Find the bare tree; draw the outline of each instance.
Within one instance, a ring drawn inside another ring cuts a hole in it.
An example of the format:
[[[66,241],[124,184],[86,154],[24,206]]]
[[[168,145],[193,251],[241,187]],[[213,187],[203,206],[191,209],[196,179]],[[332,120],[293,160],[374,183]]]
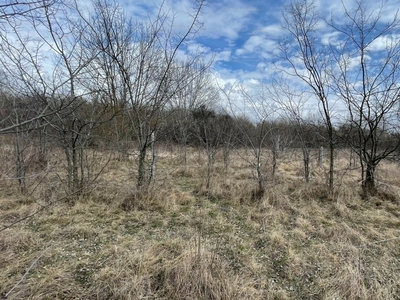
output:
[[[206,107],[205,105],[201,105],[198,109],[193,110],[194,125],[194,130],[195,134],[204,150],[206,151],[207,157],[207,165],[206,188],[208,192],[211,190],[213,173],[216,154],[220,151],[224,144],[223,141],[224,131],[223,133],[224,116],[218,115],[215,111],[211,109]],[[217,90],[214,96],[214,97],[218,97]]]
[[[332,193],[334,185],[334,151],[335,145],[334,126],[332,120],[332,114],[330,98],[330,75],[331,59],[329,55],[329,48],[320,43],[318,32],[322,20],[317,13],[314,0],[301,0],[292,3],[286,9],[284,13],[284,27],[290,35],[290,39],[281,43],[281,50],[285,61],[289,64],[291,71],[283,70],[288,74],[300,79],[309,89],[311,93],[317,100],[320,106],[321,112],[326,128],[329,147],[329,189]]]
[[[29,96],[36,96],[41,108],[37,114],[28,119],[22,119],[18,122],[9,122],[9,117],[5,116],[0,122],[0,133],[6,133],[15,132],[18,127],[25,127],[25,130],[37,127],[39,121],[43,116],[47,116],[55,113],[50,108],[50,104],[47,97],[48,84],[43,77],[43,69],[40,62],[44,60],[41,50],[43,46],[43,42],[39,41],[35,41],[27,35],[23,28],[25,23],[12,19],[5,23],[1,23],[2,30],[0,30],[0,54],[0,62],[4,76],[0,83],[4,93],[8,95],[10,99],[15,98],[15,99],[22,98]]]
[[[304,175],[305,181],[309,183],[310,171],[310,147],[307,135],[310,133],[304,130],[307,125],[304,115],[304,107],[307,101],[302,91],[298,92],[291,86],[290,81],[285,78],[279,78],[278,80],[274,80],[269,89],[270,96],[273,101],[277,103],[278,109],[283,118],[287,120],[296,133],[294,137],[301,148],[303,157]]]
[[[25,17],[30,15],[33,11],[44,8],[44,7],[48,7],[54,4],[57,0],[33,0],[29,1],[29,0],[24,1],[12,0],[5,0],[6,3],[0,4],[0,19],[6,19],[20,17]]]
[[[265,192],[265,186],[267,178],[266,169],[266,160],[264,150],[267,145],[267,141],[271,136],[271,127],[269,123],[270,119],[275,110],[269,104],[265,87],[260,84],[260,89],[252,95],[246,88],[242,86],[238,87],[234,86],[229,90],[220,89],[229,105],[229,112],[235,120],[235,129],[240,133],[237,138],[236,145],[240,146],[238,153],[248,163],[252,166],[255,172],[255,177],[257,185],[252,194],[252,199],[257,200],[261,199]],[[241,101],[235,98],[235,90],[239,91]],[[240,153],[241,147],[245,151],[244,155]]]
[[[28,132],[22,127],[17,127],[13,135],[15,154],[15,177],[18,182],[19,189],[21,193],[26,193],[26,164],[25,155],[27,144],[28,137],[27,139]],[[26,108],[23,104],[23,100],[12,98],[12,107],[15,108],[10,111],[13,117],[11,122],[14,124],[19,124],[22,120],[26,119],[26,115],[28,112]]]
[[[180,90],[197,76],[197,72],[193,73],[179,72],[179,68],[184,68],[188,65],[193,65],[198,61],[197,57],[188,59],[186,66],[176,63],[178,50],[187,38],[198,29],[198,17],[204,1],[199,3],[188,29],[179,36],[174,36],[173,21],[163,10],[162,4],[156,18],[145,22],[135,23],[126,15],[115,1],[107,1],[99,0],[94,3],[95,10],[94,17],[86,22],[90,29],[92,37],[88,44],[98,55],[97,67],[99,81],[107,88],[106,94],[113,101],[122,104],[128,121],[130,130],[134,136],[138,151],[137,158],[137,189],[148,186],[154,175],[154,154],[148,162],[148,152],[155,144],[157,132],[161,125],[165,116],[164,110],[169,102]]]
[[[343,2],[343,9],[346,23],[338,23],[332,18],[329,24],[338,33],[339,47],[330,47],[336,58],[336,70],[333,74],[333,87],[343,100],[348,112],[347,124],[348,134],[356,134],[357,139],[348,138],[347,142],[360,158],[362,169],[362,182],[365,195],[372,195],[376,193],[375,180],[375,170],[381,160],[386,158],[397,150],[400,145],[400,141],[396,136],[399,132],[399,121],[398,117],[400,93],[400,42],[398,38],[400,31],[400,20],[398,12],[394,12],[389,22],[385,21],[389,18],[384,11],[384,6],[377,10],[371,11],[369,7],[364,1],[356,0],[354,8],[348,8]]]
[[[173,133],[176,140],[182,148],[182,157],[185,168],[187,164],[187,146],[192,134],[191,128],[194,122],[193,115],[193,111],[199,110],[201,106],[209,107],[213,104],[212,102],[216,96],[212,85],[210,73],[200,71],[204,68],[201,68],[198,76],[192,81],[177,92],[170,103],[173,114],[171,116],[173,120]],[[191,72],[195,71],[192,66],[188,66],[187,68],[180,70],[184,72]]]
[[[88,100],[95,91],[88,88],[84,79],[95,54],[87,52],[84,43],[85,28],[73,6],[68,6],[64,3],[59,3],[49,6],[46,1],[42,1],[43,5],[32,10],[23,21],[12,19],[8,20],[6,30],[1,36],[3,42],[0,49],[3,55],[1,61],[8,78],[5,84],[9,92],[16,98],[29,97],[36,100],[31,103],[30,113],[28,118],[19,119],[8,126],[3,126],[2,132],[15,132],[20,135],[22,130],[29,131],[47,126],[48,130],[47,134],[61,146],[65,154],[66,163],[68,194],[78,194],[83,191],[85,180],[88,176],[85,151],[90,140],[90,132],[99,122],[103,115],[103,110],[93,102],[88,106]],[[14,106],[14,115],[18,115],[19,108]],[[29,26],[30,32],[25,29]],[[8,121],[4,118],[3,123]]]
[[[28,34],[27,28],[32,26],[24,27],[32,21],[45,18],[45,14],[42,14],[43,10],[62,2],[58,0],[30,0],[23,1],[5,0],[4,4],[0,4],[0,54],[1,52],[0,64],[3,68],[2,75],[7,79],[0,81],[1,88],[6,91],[8,95],[12,95],[16,97],[35,96],[41,104],[40,109],[35,111],[37,114],[30,114],[28,119],[22,119],[18,122],[15,120],[10,124],[7,117],[0,120],[0,133],[8,133],[40,127],[42,117],[49,116],[55,113],[54,106],[52,110],[46,98],[47,93],[43,91],[46,85],[44,82],[42,61],[44,56],[41,54],[44,44],[40,39],[34,38]],[[8,122],[7,126],[4,125]]]

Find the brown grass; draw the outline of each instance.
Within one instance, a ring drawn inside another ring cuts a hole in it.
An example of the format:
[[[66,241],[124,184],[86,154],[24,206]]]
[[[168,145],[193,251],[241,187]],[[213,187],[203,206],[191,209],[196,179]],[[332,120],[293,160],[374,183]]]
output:
[[[255,202],[250,195],[257,188],[253,169],[236,154],[232,154],[231,164],[226,170],[219,155],[216,163],[211,190],[205,190],[206,160],[197,150],[191,149],[188,154],[188,162],[185,167],[177,155],[169,153],[167,147],[159,151],[158,182],[146,193],[136,193],[134,186],[134,162],[129,159],[113,159],[98,182],[96,188],[73,203],[65,201],[56,202],[33,217],[0,232],[0,297],[11,299],[400,299],[400,180],[400,172],[397,164],[384,161],[378,171],[379,194],[366,201],[360,197],[359,170],[349,170],[347,153],[338,153],[335,193],[330,196],[326,189],[326,168],[320,169],[315,156],[312,162],[310,183],[304,182],[300,155],[294,151],[281,154],[275,181],[271,181],[268,150],[264,153],[267,189],[262,199]],[[62,166],[55,155],[48,161],[54,167],[38,188],[27,195],[19,195],[14,182],[4,178],[0,179],[0,220],[3,227],[40,209],[49,201],[54,201],[63,196],[62,184],[58,182],[55,172],[62,173]],[[44,199],[45,191],[54,185],[50,199]],[[9,155],[6,148],[0,154]]]

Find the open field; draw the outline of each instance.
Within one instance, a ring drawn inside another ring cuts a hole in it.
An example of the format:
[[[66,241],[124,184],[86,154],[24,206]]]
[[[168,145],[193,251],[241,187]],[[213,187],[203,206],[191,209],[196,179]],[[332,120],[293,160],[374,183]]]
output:
[[[326,192],[326,169],[320,169],[314,154],[311,171],[311,182],[304,183],[300,152],[294,151],[282,153],[279,159],[275,179],[271,178],[270,161],[266,153],[267,190],[261,200],[253,201],[251,196],[256,185],[254,170],[236,153],[232,153],[229,166],[224,166],[222,156],[217,157],[210,192],[205,189],[207,163],[205,155],[194,149],[190,150],[186,167],[181,162],[178,149],[167,147],[158,151],[157,181],[148,193],[139,194],[135,192],[134,159],[112,156],[103,174],[92,191],[76,200],[67,199],[58,201],[63,195],[61,184],[57,185],[57,172],[62,172],[62,166],[57,163],[57,154],[52,155],[46,177],[26,195],[19,195],[15,183],[4,176],[0,178],[0,225],[3,229],[0,233],[0,297],[10,299],[375,299],[400,299],[400,169],[398,163],[383,161],[377,171],[378,195],[365,201],[360,197],[359,169],[349,167],[348,153],[344,151],[337,153],[335,188],[334,196]],[[6,229],[2,227],[42,209],[39,213]],[[5,162],[3,172],[7,171],[7,150],[3,148],[0,154]],[[105,153],[101,159],[108,159]]]

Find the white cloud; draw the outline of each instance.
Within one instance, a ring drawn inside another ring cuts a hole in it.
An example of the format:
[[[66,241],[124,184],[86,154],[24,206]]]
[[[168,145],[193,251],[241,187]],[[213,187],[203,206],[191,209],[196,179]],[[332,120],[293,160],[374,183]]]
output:
[[[259,48],[261,44],[262,46],[263,41],[263,37],[262,37],[258,35],[253,35],[255,36],[251,36],[245,43],[242,48],[237,50],[236,53],[237,54],[239,55],[247,53],[252,53],[256,51],[256,48]]]
[[[199,21],[204,25],[197,35],[213,38],[225,38],[230,40],[234,40],[239,37],[241,31],[246,31],[249,25],[254,23],[253,14],[257,12],[257,8],[253,6],[251,2],[242,0],[223,0],[221,1],[205,1],[200,13]],[[158,12],[162,4],[163,6],[162,11],[174,19],[174,28],[183,30],[187,29],[191,22],[196,11],[198,2],[191,0],[139,0],[135,1],[121,0],[121,4],[127,10],[128,14],[136,17],[145,18],[149,16],[155,16]]]
[[[393,35],[389,35],[381,36],[376,39],[370,44],[369,49],[369,50],[374,51],[382,51],[392,47],[393,50],[393,47],[398,46],[400,38],[400,34],[395,34]]]
[[[215,53],[215,60],[214,60],[215,62],[220,61],[230,61],[231,55],[231,50],[223,50],[223,51]]]
[[[208,47],[206,47],[203,45],[202,44],[191,41],[191,42],[187,44],[186,49],[189,54],[200,54],[198,53],[206,54],[210,53],[211,49]]]
[[[321,16],[329,21],[332,16],[337,24],[344,24],[348,19],[345,13],[344,6],[351,16],[354,16],[354,13],[357,8],[357,1],[343,0],[345,1],[318,0],[316,4],[318,11],[323,15]],[[379,23],[384,24],[393,20],[397,13],[399,9],[399,0],[385,0],[383,1],[360,1],[362,6],[365,10],[365,16],[369,16],[371,22],[374,18],[379,17]]]
[[[186,47],[182,47],[178,52],[177,59],[184,60],[190,56],[200,56],[206,62],[213,62],[214,66],[216,62],[222,61],[229,62],[231,58],[231,50],[229,49],[216,50],[209,47],[207,47],[200,43],[193,41],[189,41],[191,42],[186,43]]]
[[[321,41],[323,45],[327,45],[340,46],[341,43],[339,37],[340,39],[340,33],[335,31],[336,32],[330,32],[326,33],[321,36]]]
[[[278,47],[277,42],[273,40],[267,38],[263,35],[252,35],[254,36],[250,36],[243,46],[243,47],[236,50],[236,54],[239,55],[243,55],[247,53],[273,53]]]
[[[279,24],[272,24],[274,25],[269,25],[262,28],[261,31],[266,35],[270,37],[280,37],[285,33],[281,25]]]
[[[204,25],[199,35],[214,38],[225,38],[231,41],[233,41],[238,38],[241,31],[246,31],[250,22],[255,22],[251,19],[251,15],[256,12],[257,9],[248,4],[243,3],[239,0],[231,0],[233,1],[223,0],[225,1],[217,2],[218,1],[207,3],[201,16],[201,20],[204,24]]]
[[[394,18],[399,12],[399,4],[398,0],[388,0],[390,1],[386,1],[385,5],[382,10],[381,18],[381,22],[386,22],[384,23],[392,22]]]

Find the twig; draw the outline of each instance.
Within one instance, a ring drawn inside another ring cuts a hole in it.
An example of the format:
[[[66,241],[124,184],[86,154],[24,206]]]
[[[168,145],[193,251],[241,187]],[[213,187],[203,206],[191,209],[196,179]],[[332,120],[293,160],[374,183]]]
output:
[[[8,299],[7,298],[11,293],[25,278],[26,277],[37,262],[47,251],[51,246],[49,246],[37,257],[26,271],[22,278],[20,279],[8,293],[6,293],[4,299]]]

